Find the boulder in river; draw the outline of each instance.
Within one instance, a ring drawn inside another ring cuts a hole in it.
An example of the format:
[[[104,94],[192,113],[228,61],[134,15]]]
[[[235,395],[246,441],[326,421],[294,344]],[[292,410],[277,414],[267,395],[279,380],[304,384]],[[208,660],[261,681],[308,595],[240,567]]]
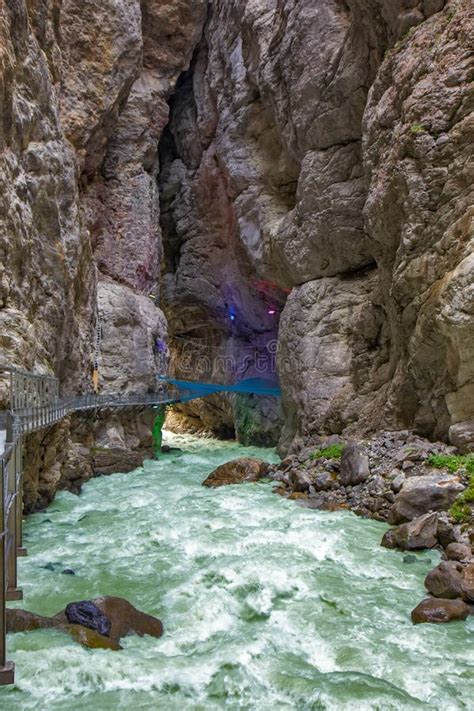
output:
[[[437,533],[438,513],[431,513],[417,518],[410,522],[402,524],[386,532],[382,540],[381,545],[387,548],[397,548],[401,550],[420,550],[433,548],[437,543]]]
[[[163,633],[163,626],[160,620],[139,610],[126,600],[118,597],[107,596],[88,601],[69,604],[65,610],[50,618],[41,616],[21,609],[7,609],[7,633],[31,631],[42,628],[56,628],[67,632],[83,645],[92,648],[99,648],[115,650],[121,649],[119,642],[121,638],[130,634],[136,634],[140,636],[149,635],[155,637],[161,637]],[[71,620],[82,619],[84,623],[78,624]],[[108,630],[107,634],[102,634],[97,628]],[[92,629],[91,624],[96,625],[96,629]]]
[[[425,577],[425,586],[430,593],[435,597],[449,599],[461,597],[462,575],[462,565],[454,561],[443,561]]]
[[[339,477],[340,483],[344,486],[353,486],[367,480],[370,474],[369,463],[369,459],[360,445],[353,443],[347,445],[342,452],[340,466],[340,473]]]
[[[465,620],[469,614],[469,608],[467,604],[459,599],[444,599],[429,597],[421,601],[417,607],[412,611],[411,616],[413,624],[426,623],[445,623],[460,620]]]
[[[266,476],[269,470],[269,465],[265,462],[255,458],[247,457],[243,457],[238,459],[228,462],[216,468],[205,480],[202,485],[208,487],[216,487],[247,482],[255,482]]]
[[[20,609],[15,609],[7,608],[6,613],[6,629],[7,633],[22,632],[51,628],[58,626],[54,619],[48,617],[44,617],[28,611]]]
[[[93,600],[94,603],[111,622],[110,638],[120,639],[131,634],[136,634],[140,636],[149,635],[155,637],[161,637],[163,633],[163,626],[160,620],[135,608],[132,604],[125,599],[117,597],[106,596]]]
[[[463,491],[464,487],[459,477],[454,475],[439,473],[408,478],[397,495],[389,515],[389,523],[398,524],[406,522],[432,511],[440,511],[449,509],[459,493]]]

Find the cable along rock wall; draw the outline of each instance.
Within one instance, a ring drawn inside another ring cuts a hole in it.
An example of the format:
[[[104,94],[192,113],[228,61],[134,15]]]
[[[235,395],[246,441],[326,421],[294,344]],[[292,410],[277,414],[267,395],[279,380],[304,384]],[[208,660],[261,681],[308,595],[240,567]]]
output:
[[[249,284],[251,274],[292,291],[281,316],[278,339],[284,418],[280,450],[296,449],[321,433],[361,433],[383,428],[411,428],[428,437],[446,439],[467,449],[474,444],[473,345],[472,163],[468,160],[472,132],[471,51],[472,5],[465,0],[390,0],[284,0],[215,0],[202,42],[195,56],[192,73],[183,78],[173,99],[169,134],[162,142],[164,164],[160,180],[166,261],[166,301],[172,318],[185,304],[190,318],[181,312],[180,332],[192,329],[197,310],[225,323],[225,311],[219,307],[224,283]],[[258,301],[251,300],[245,315],[258,311]]]

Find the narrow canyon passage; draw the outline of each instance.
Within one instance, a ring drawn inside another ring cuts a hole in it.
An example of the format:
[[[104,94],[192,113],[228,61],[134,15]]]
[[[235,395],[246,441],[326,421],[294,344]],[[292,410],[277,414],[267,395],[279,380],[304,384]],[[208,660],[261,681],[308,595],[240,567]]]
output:
[[[0,0],[0,711],[400,711],[472,711],[474,604],[474,325],[473,0]],[[211,471],[223,488],[200,486]]]
[[[26,528],[29,557],[20,563],[26,607],[49,616],[72,599],[87,599],[106,594],[119,595],[164,620],[166,634],[160,639],[127,637],[120,653],[82,648],[60,631],[42,630],[9,636],[9,648],[17,666],[16,687],[0,689],[1,711],[77,711],[129,709],[263,711],[331,709],[338,711],[360,709],[391,711],[418,709],[469,709],[471,704],[473,652],[468,643],[474,629],[474,617],[465,624],[412,626],[407,613],[421,597],[424,576],[438,559],[436,551],[419,552],[414,563],[404,562],[404,553],[379,548],[385,524],[365,521],[348,512],[312,512],[272,494],[270,481],[206,490],[200,482],[220,463],[248,454],[276,462],[275,452],[166,432],[165,443],[181,448],[157,462],[148,461],[133,473],[100,478],[87,483],[80,498],[63,491],[46,511],[30,516]],[[75,576],[62,575],[64,568],[73,568]]]

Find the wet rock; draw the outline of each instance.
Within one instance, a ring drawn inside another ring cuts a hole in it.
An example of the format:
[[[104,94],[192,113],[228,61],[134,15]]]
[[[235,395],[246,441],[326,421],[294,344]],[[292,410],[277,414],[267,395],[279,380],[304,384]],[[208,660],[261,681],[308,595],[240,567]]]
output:
[[[411,617],[413,624],[426,623],[445,623],[453,621],[464,620],[469,616],[469,608],[463,600],[455,599],[447,599],[428,597],[421,602],[411,613]]]
[[[112,624],[109,618],[91,601],[81,601],[68,604],[65,610],[65,615],[69,623],[83,626],[93,630],[104,636],[109,636]]]
[[[45,565],[40,567],[43,569],[51,572],[55,572],[55,565],[52,563],[48,563]]]
[[[103,597],[94,599],[93,602],[111,622],[110,638],[118,640],[127,635],[134,634],[141,636],[147,635],[155,637],[161,637],[163,633],[163,625],[159,619],[141,611],[136,608],[129,602],[126,599],[110,596]]]
[[[334,478],[332,474],[328,472],[321,472],[316,475],[313,480],[313,486],[316,491],[327,491],[335,487],[335,482]]]
[[[64,575],[76,576],[74,575],[76,575],[75,571],[69,568],[67,568],[62,571],[63,576]]]
[[[364,452],[360,445],[356,444],[348,444],[344,449],[342,453],[341,459],[339,481],[345,486],[351,486],[366,481],[370,475],[369,462],[368,456]]]
[[[298,469],[291,472],[290,481],[290,485],[295,493],[308,492],[310,487],[313,483],[313,479],[309,473]]]
[[[93,649],[109,649],[113,651],[120,651],[122,648],[118,641],[107,636],[99,634],[97,631],[80,625],[71,625],[65,626],[65,630],[69,632],[73,638],[83,646]]]
[[[412,555],[408,554],[410,555],[405,555],[403,558],[403,563],[408,564],[412,564],[417,562],[417,560],[416,556]]]
[[[465,561],[469,560],[472,556],[472,551],[470,546],[466,544],[455,542],[451,542],[446,548],[445,553],[447,560],[460,561]]]
[[[474,603],[474,563],[471,563],[464,568],[462,573],[461,592],[462,597],[466,602],[470,603]]]
[[[448,510],[458,495],[464,488],[459,477],[441,473],[414,477],[406,480],[397,496],[389,516],[389,523],[396,524],[405,522],[432,511]]]
[[[56,622],[52,618],[44,617],[28,611],[20,609],[16,609],[6,608],[6,629],[7,633],[23,632],[32,631],[38,629],[43,629],[52,628],[58,626]]]
[[[462,589],[462,567],[459,563],[452,561],[442,561],[436,568],[427,575],[424,582],[427,589],[434,597],[440,598],[453,599],[461,597]]]
[[[438,517],[437,513],[432,513],[417,518],[410,522],[398,526],[386,532],[382,540],[381,545],[388,548],[398,548],[402,550],[415,550],[428,549],[434,547],[437,543],[437,521]]]
[[[267,463],[257,459],[248,457],[244,457],[224,464],[216,468],[201,485],[208,487],[216,487],[247,482],[255,482],[266,476],[269,467]]]

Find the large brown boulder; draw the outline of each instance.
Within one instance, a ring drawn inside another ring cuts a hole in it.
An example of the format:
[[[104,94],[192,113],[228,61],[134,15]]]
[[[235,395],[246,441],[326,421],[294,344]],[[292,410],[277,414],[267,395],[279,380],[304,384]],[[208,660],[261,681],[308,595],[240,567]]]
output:
[[[464,487],[459,477],[447,474],[438,473],[434,474],[412,477],[406,480],[396,498],[389,515],[389,523],[394,524],[404,523],[432,511],[440,511],[449,509],[459,493],[463,491]]]
[[[451,542],[446,548],[445,552],[447,560],[464,561],[468,561],[472,556],[472,551],[471,546],[465,543],[457,542]]]
[[[425,586],[430,593],[435,597],[439,598],[452,599],[461,597],[462,583],[462,565],[454,561],[442,561],[437,567],[426,576],[425,581]]]
[[[202,485],[208,487],[217,487],[225,485],[237,484],[245,482],[255,482],[264,477],[268,473],[269,465],[265,462],[256,458],[242,457],[242,458],[230,461],[218,467],[205,480]]]
[[[461,600],[443,599],[428,597],[421,602],[411,613],[411,617],[413,624],[426,623],[445,623],[453,621],[464,620],[469,616],[469,610],[468,605]]]
[[[398,526],[386,532],[382,540],[381,545],[387,548],[398,548],[402,550],[417,550],[433,548],[437,543],[437,531],[438,513],[431,513],[417,518],[410,522]]]
[[[119,643],[121,638],[133,633],[140,636],[147,635],[159,638],[163,633],[163,626],[160,620],[137,609],[126,600],[118,597],[107,596],[87,601],[91,608],[95,608],[108,620],[107,634],[100,634],[97,630],[84,625],[71,623],[66,614],[66,609],[85,603],[71,603],[67,608],[51,618],[45,617],[21,609],[7,609],[7,633],[31,631],[42,628],[56,628],[67,632],[77,641],[84,646],[91,648],[99,648],[115,650],[122,649]],[[85,621],[89,624],[88,618]]]

